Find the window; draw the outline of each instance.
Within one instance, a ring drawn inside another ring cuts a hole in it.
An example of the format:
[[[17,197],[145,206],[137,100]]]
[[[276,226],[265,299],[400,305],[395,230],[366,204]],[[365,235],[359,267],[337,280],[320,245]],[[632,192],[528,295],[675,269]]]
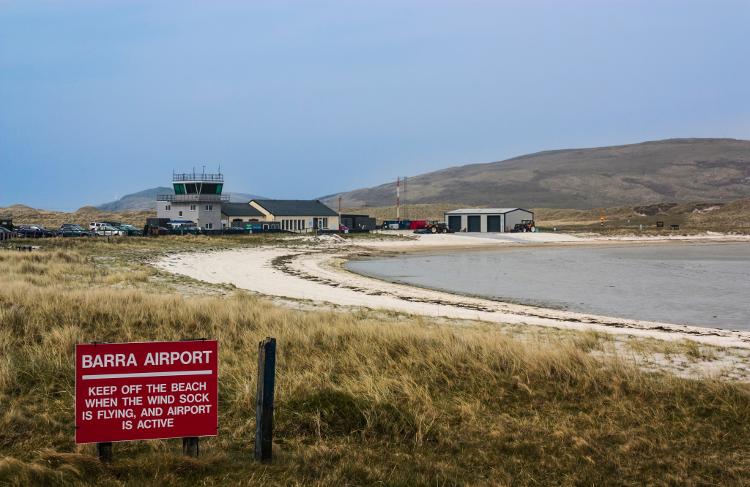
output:
[[[183,212],[181,211],[177,212],[179,213],[179,216],[183,216]]]
[[[196,210],[196,206],[197,205],[193,204],[191,205],[190,206],[190,211],[194,211]]]
[[[323,223],[322,227],[325,229],[326,228],[328,228],[328,218],[323,218]]]
[[[208,204],[210,205],[205,205],[205,210],[210,211],[212,211],[212,205]]]
[[[170,211],[171,209],[171,205],[167,204],[165,207],[166,212],[167,211]]]
[[[212,229],[212,223],[206,223],[205,226],[206,229]]]

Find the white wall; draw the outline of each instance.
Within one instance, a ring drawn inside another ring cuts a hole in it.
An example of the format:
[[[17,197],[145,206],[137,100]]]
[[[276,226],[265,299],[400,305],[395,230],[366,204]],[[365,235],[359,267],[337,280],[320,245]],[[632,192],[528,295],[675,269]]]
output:
[[[157,218],[168,218],[172,220],[188,220],[194,222],[202,228],[207,228],[207,224],[211,224],[212,229],[221,229],[221,204],[216,202],[171,202],[157,201]],[[208,204],[212,210],[205,209]],[[193,204],[195,206],[195,210],[190,209]]]
[[[522,223],[522,220],[533,220],[534,217],[532,212],[527,211],[518,209],[505,214],[505,220],[504,225],[505,231],[511,231],[516,224]]]
[[[332,230],[338,230],[339,226],[339,217],[337,216],[316,217],[308,216],[281,216],[268,220],[273,221],[281,222],[282,226],[282,230],[285,230],[301,232],[313,231],[313,218],[327,218],[327,224],[326,228]],[[300,220],[302,223],[300,226]],[[285,222],[291,222],[286,224]]]
[[[461,230],[468,230],[468,216],[480,216],[480,233],[486,233],[488,228],[487,224],[487,220],[488,214],[475,214],[477,213],[469,214],[460,214],[461,220]],[[445,214],[445,224],[448,225],[449,221],[450,214]],[[501,229],[502,227],[502,213],[501,216]]]

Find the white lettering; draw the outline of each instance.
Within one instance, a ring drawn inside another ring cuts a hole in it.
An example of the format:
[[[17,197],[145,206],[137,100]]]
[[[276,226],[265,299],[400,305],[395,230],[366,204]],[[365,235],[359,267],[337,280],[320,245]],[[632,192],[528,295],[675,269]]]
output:
[[[204,382],[193,382],[191,383],[173,383],[171,389],[172,392],[179,392],[202,391],[207,391],[207,384]]]
[[[137,366],[134,354],[117,353],[117,354],[84,355],[82,355],[82,368],[113,367],[124,367]]]
[[[174,426],[173,418],[169,418],[165,419],[155,419],[139,420],[137,425],[137,429],[167,428]]]
[[[208,393],[202,393],[200,394],[180,394],[179,398],[179,402],[184,404],[185,403],[192,403],[209,402]]]
[[[148,353],[145,358],[144,365],[154,366],[163,365],[173,365],[178,363],[183,365],[198,364],[208,364],[210,361],[210,357],[213,351],[184,351],[182,352],[176,351],[164,352]]]

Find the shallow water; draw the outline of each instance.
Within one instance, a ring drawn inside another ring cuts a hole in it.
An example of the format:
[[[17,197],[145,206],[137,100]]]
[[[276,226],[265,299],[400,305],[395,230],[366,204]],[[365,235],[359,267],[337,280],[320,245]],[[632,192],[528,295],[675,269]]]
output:
[[[346,267],[355,272],[387,280],[458,293],[574,311],[626,318],[742,330],[750,330],[750,244],[677,244],[607,247],[580,247],[518,248],[498,250],[410,255],[349,262]]]

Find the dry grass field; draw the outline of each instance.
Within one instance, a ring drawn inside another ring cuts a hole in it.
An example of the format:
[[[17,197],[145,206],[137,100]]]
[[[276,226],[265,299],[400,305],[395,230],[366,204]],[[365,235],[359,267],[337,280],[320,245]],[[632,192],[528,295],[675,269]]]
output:
[[[0,249],[0,485],[323,485],[746,485],[750,480],[750,389],[747,385],[711,380],[691,380],[640,371],[624,360],[598,358],[588,351],[597,345],[587,334],[550,335],[555,339],[522,342],[489,326],[434,324],[424,319],[364,311],[351,313],[286,309],[226,286],[211,286],[161,273],[147,264],[150,259],[166,251],[274,243],[272,238],[174,238],[151,239],[71,240],[50,239],[38,242],[43,247],[31,253]],[[74,344],[95,341],[177,340],[188,337],[216,337],[220,344],[220,430],[218,438],[202,440],[202,455],[195,460],[181,456],[179,440],[115,444],[115,462],[102,466],[95,457],[93,445],[74,445]],[[267,335],[278,338],[275,462],[267,466],[252,462],[257,343]]]

